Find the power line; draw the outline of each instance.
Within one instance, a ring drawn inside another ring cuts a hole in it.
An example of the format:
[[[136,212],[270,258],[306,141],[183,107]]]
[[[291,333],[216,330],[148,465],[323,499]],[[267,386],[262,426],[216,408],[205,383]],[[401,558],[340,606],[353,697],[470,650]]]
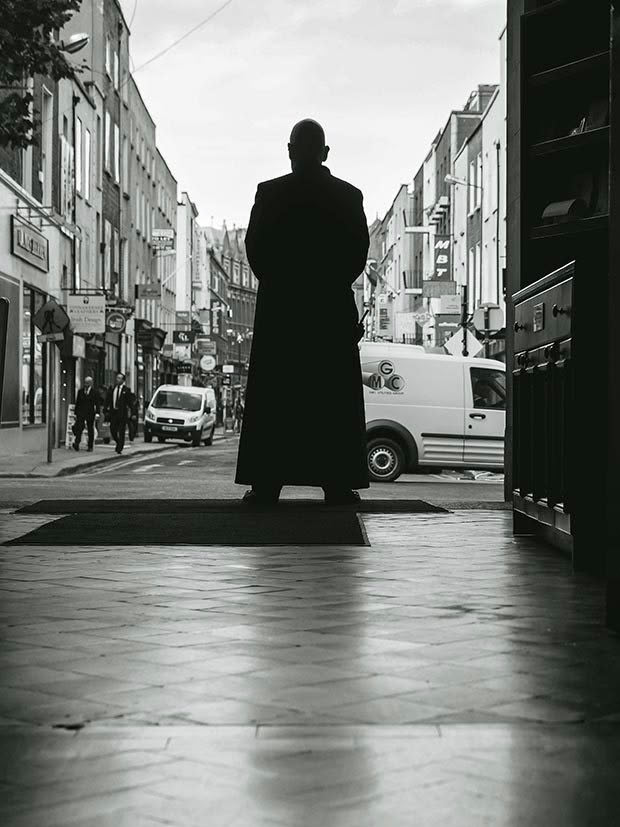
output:
[[[132,24],[133,24],[136,14],[139,0],[135,0],[133,9],[130,20],[129,19],[128,28],[130,29]]]
[[[232,0],[228,0],[212,12],[204,19],[189,30],[179,38],[139,66],[134,70],[134,74],[152,63],[158,59],[178,45],[209,22],[234,1]]]

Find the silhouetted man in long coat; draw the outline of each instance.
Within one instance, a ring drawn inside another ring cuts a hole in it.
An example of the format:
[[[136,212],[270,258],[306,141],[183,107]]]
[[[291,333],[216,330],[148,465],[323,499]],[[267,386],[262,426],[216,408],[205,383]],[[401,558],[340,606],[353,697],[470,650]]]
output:
[[[369,240],[361,192],[348,183],[333,176],[323,164],[329,152],[322,127],[313,120],[303,120],[293,128],[288,148],[293,173],[259,184],[245,241],[249,263],[259,282],[243,426],[240,440],[236,482],[253,486],[243,499],[248,503],[276,502],[283,485],[322,486],[328,503],[354,502],[360,497],[354,489],[369,487],[365,451],[365,419],[358,344],[358,316],[351,286],[365,267]]]

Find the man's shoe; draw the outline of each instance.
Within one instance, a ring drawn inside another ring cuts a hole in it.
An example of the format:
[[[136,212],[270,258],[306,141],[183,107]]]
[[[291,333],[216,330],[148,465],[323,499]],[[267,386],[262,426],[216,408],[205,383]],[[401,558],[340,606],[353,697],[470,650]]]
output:
[[[116,453],[120,455],[122,453],[122,449],[118,448],[115,449]]]
[[[346,489],[341,491],[331,491],[329,490],[325,491],[325,503],[328,505],[343,505],[360,503],[361,499],[360,494],[356,491]]]
[[[88,447],[87,450],[89,452],[93,452],[93,447]]]
[[[255,490],[251,489],[244,494],[242,498],[242,502],[247,505],[253,506],[274,505],[278,503],[279,497],[278,495],[272,495],[256,492]]]
[[[79,443],[75,442],[74,441],[73,448],[77,453],[80,450],[79,445]]]

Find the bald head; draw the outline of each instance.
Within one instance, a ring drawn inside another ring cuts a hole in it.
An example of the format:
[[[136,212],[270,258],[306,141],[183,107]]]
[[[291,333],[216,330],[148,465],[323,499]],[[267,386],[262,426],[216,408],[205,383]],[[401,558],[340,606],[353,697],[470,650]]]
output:
[[[305,167],[318,166],[326,160],[330,149],[325,142],[325,134],[323,128],[317,121],[310,119],[305,119],[295,124],[292,130],[288,146],[289,156],[293,170]]]

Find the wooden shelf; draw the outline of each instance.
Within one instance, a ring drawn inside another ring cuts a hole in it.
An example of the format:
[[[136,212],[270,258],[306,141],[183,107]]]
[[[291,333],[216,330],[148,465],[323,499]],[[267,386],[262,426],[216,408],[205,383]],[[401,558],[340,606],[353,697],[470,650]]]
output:
[[[553,154],[577,149],[589,146],[597,146],[602,143],[608,142],[609,138],[609,127],[605,126],[577,134],[565,136],[558,138],[534,144],[531,146],[529,152],[531,156],[536,157],[547,156]]]
[[[533,86],[538,86],[543,85],[576,75],[587,71],[591,71],[597,69],[609,69],[610,54],[609,50],[605,50],[566,64],[565,64],[531,75],[528,80],[529,84]]]
[[[608,223],[608,214],[602,214],[579,220],[555,224],[536,226],[530,232],[530,239],[534,240],[555,237],[571,235],[591,231],[607,229]]]

